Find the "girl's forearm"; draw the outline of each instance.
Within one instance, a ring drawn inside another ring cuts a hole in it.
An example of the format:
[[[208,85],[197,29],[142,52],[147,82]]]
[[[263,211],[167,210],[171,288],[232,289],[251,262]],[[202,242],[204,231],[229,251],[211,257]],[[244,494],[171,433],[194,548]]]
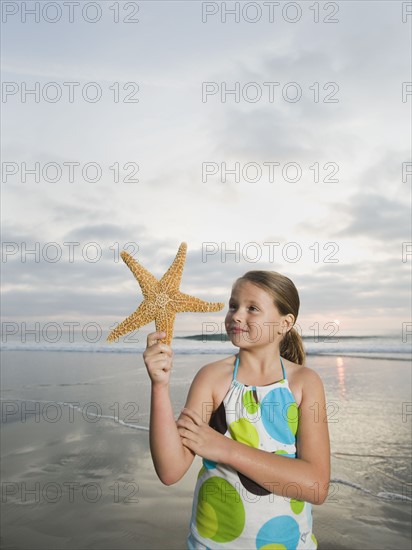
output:
[[[329,483],[329,468],[318,467],[302,459],[285,457],[254,448],[227,438],[227,444],[225,456],[225,463],[237,471],[248,477],[269,491],[277,495],[322,505],[327,496]]]
[[[153,461],[156,472],[160,480],[166,485],[170,485],[178,481],[185,473],[189,467],[193,459],[192,453],[182,445],[181,438],[178,432],[169,393],[169,386],[164,385],[160,386],[152,384],[151,397],[150,426],[150,448]]]

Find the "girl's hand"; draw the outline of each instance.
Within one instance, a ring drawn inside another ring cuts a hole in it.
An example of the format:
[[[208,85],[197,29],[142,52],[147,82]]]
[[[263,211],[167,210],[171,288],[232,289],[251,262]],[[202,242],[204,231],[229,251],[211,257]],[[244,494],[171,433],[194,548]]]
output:
[[[170,346],[169,346],[159,341],[167,335],[163,332],[155,332],[148,335],[147,340],[147,346],[145,352],[143,353],[143,357],[148,373],[153,385],[168,385],[170,380],[170,372],[172,368],[172,364],[173,352]]]
[[[228,451],[228,447],[229,439],[222,434],[216,431],[203,421],[201,417],[194,411],[188,408],[184,408],[177,422],[178,430],[182,440],[182,444],[200,457],[216,462],[225,463]]]

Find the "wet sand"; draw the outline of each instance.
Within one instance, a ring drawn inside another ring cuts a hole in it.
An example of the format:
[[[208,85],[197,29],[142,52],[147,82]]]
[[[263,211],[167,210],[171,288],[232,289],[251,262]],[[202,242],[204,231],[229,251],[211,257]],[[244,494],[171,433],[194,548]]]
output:
[[[140,358],[127,355],[50,352],[42,353],[10,352],[3,356],[2,387],[1,474],[2,484],[1,547],[5,549],[184,549],[191,509],[192,493],[200,463],[198,458],[183,480],[171,487],[163,486],[154,473],[148,447],[148,398],[149,384]],[[314,506],[314,531],[321,550],[410,549],[411,480],[410,475],[410,416],[402,416],[402,402],[407,403],[410,377],[408,366],[381,361],[379,366],[372,365],[370,360],[350,359],[337,369],[336,358],[310,358],[324,380],[328,402],[331,406],[329,417],[332,446],[332,488],[328,500],[322,506]],[[171,398],[177,412],[183,405],[190,380],[201,365],[216,358],[207,356],[176,356]],[[392,460],[385,458],[391,449]],[[64,405],[70,401],[80,405]]]

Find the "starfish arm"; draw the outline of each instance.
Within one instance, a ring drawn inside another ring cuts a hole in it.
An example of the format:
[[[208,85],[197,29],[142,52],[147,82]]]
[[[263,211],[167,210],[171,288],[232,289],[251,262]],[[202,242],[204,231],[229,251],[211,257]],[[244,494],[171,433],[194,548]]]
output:
[[[170,345],[172,340],[175,315],[180,312],[212,312],[219,311],[224,308],[224,303],[207,302],[200,299],[180,292],[179,288],[186,257],[187,244],[183,242],[180,246],[175,258],[168,270],[159,281],[124,250],[120,256],[132,272],[142,289],[144,300],[133,314],[128,317],[116,328],[109,334],[107,340],[112,341],[155,320],[156,330],[165,332],[166,336],[163,341]]]
[[[181,279],[185,262],[186,256],[187,245],[184,241],[180,246],[173,262],[167,271],[160,280],[159,285],[163,292],[168,293],[171,291],[179,289]]]
[[[171,306],[175,309],[176,312],[216,312],[221,310],[225,307],[225,303],[210,302],[204,301],[198,298],[179,292],[174,296],[171,302]]]
[[[156,291],[158,286],[159,282],[151,273],[135,260],[131,255],[124,251],[120,254],[123,260],[132,272],[134,276],[138,282],[142,290],[142,293],[145,298],[148,298],[151,292]]]
[[[133,313],[123,321],[114,329],[110,333],[107,338],[107,341],[111,342],[122,336],[139,328],[149,323],[154,320],[154,315],[152,310],[151,310],[146,302],[142,302],[135,312]]]
[[[155,323],[156,331],[162,331],[166,333],[166,338],[161,341],[169,345],[172,343],[175,314],[176,313],[168,311],[165,308],[161,313],[156,315]]]

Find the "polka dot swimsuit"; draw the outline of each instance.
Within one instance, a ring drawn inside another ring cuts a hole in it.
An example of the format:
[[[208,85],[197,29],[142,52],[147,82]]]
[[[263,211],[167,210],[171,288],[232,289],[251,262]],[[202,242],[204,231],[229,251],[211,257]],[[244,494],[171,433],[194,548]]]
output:
[[[228,466],[204,459],[195,488],[188,546],[189,550],[235,549],[260,550],[278,550],[317,549],[317,543],[312,531],[312,508],[310,503],[299,500],[299,489],[298,484],[290,483],[288,494],[292,493],[295,487],[296,499],[274,495],[269,489],[276,484],[268,482],[262,486]],[[298,426],[298,408],[288,383],[282,359],[283,379],[266,386],[246,386],[236,380],[239,361],[237,357],[230,387],[222,403],[212,415],[209,425],[227,437],[255,448],[278,454],[293,460],[296,456],[296,434]]]

